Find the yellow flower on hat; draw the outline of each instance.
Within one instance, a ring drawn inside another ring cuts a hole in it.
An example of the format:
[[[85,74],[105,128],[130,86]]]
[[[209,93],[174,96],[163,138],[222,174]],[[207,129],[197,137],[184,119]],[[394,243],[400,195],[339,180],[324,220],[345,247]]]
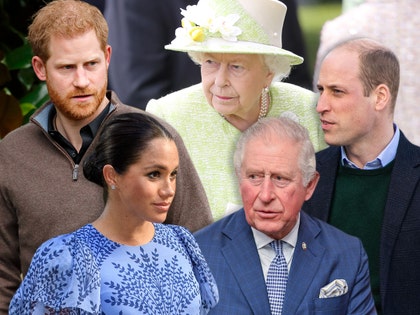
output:
[[[201,42],[204,41],[205,37],[206,37],[204,31],[202,27],[195,26],[190,29],[189,34],[193,41]]]

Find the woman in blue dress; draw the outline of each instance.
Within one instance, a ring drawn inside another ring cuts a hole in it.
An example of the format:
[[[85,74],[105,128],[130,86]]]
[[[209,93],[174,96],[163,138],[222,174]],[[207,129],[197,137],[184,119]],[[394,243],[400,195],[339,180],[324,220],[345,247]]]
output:
[[[105,209],[98,219],[72,233],[56,237],[42,244],[34,256],[29,270],[10,305],[9,314],[172,314],[205,314],[218,302],[218,291],[213,277],[195,240],[188,230],[179,226],[162,224],[174,197],[179,158],[177,148],[171,135],[157,120],[142,113],[122,114],[107,122],[94,153],[89,157],[84,166],[84,173],[88,179],[104,187]]]

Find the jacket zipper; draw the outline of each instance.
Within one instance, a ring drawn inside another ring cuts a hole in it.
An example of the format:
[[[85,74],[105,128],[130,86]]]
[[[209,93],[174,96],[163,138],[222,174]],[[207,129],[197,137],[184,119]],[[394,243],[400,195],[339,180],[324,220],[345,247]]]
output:
[[[79,164],[75,164],[73,160],[67,152],[60,146],[54,141],[53,141],[48,133],[43,127],[35,118],[35,115],[30,118],[31,122],[38,126],[46,136],[47,138],[57,149],[63,153],[70,162],[73,168],[72,171],[72,178],[73,182],[78,180],[79,170]],[[107,114],[102,123],[100,128],[98,130],[97,135],[98,133],[99,135],[102,130],[102,126],[103,124],[115,110],[115,108],[111,108],[113,109]],[[90,146],[95,142],[96,136],[95,136]],[[88,148],[88,151],[84,153],[86,154],[89,150]],[[110,99],[111,103],[113,102]]]
[[[73,168],[72,175],[72,177],[73,181],[77,181],[78,177],[79,168],[79,164],[75,164]]]

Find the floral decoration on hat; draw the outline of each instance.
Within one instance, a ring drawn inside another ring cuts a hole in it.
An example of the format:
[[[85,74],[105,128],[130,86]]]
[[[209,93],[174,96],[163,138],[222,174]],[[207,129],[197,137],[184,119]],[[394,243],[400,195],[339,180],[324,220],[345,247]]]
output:
[[[181,13],[184,17],[181,22],[182,23],[182,27],[177,28],[175,32],[176,37],[173,43],[184,44],[190,44],[193,42],[202,42],[209,37],[220,37],[228,41],[237,41],[237,36],[242,35],[242,30],[234,24],[241,18],[238,14],[230,14],[226,16],[216,16],[212,10],[208,8],[200,7],[196,5],[188,5],[185,10],[181,8]]]
[[[190,5],[181,10],[181,26],[175,30],[175,38],[170,44],[165,45],[165,49],[190,53],[220,53],[243,54],[261,54],[274,55],[282,58],[286,58],[291,65],[296,65],[303,62],[303,58],[289,51],[282,48],[282,30],[287,8],[281,1],[275,0],[199,0],[196,5]]]

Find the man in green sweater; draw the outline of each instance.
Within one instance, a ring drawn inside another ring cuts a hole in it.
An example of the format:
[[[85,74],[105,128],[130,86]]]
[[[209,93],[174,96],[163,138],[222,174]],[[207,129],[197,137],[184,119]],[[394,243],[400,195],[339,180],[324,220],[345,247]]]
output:
[[[399,62],[394,53],[379,43],[365,38],[355,38],[339,44],[327,53],[322,62],[317,84],[320,94],[317,107],[324,133],[325,141],[331,146],[317,154],[317,169],[320,174],[320,181],[311,200],[305,203],[303,210],[332,224],[345,231],[361,238],[369,258],[372,289],[379,314],[420,314],[420,270],[418,266],[420,262],[420,148],[409,142],[393,121],[395,107],[399,86]]]

